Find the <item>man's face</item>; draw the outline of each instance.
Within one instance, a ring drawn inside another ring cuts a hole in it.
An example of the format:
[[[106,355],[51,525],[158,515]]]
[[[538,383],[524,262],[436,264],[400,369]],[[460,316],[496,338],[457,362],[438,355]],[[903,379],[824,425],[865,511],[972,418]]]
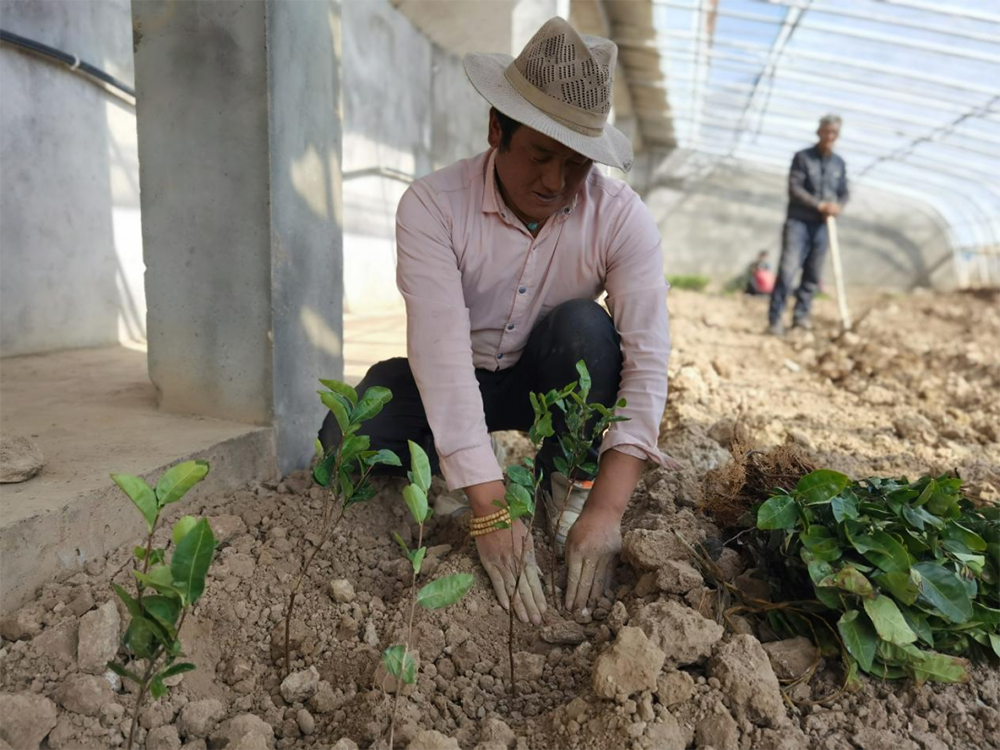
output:
[[[839,136],[840,130],[839,126],[833,125],[823,125],[818,129],[817,134],[819,138],[818,146],[821,152],[825,155],[832,153],[834,145]]]
[[[588,174],[593,162],[587,158],[545,135],[522,125],[515,130],[508,150],[499,150],[501,138],[500,124],[495,115],[490,114],[489,145],[498,149],[495,162],[498,175],[511,208],[532,220],[542,221],[553,215],[570,203]]]

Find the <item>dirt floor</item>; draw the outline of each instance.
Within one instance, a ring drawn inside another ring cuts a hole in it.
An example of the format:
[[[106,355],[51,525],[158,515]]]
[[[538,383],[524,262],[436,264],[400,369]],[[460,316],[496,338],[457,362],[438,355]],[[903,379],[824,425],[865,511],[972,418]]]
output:
[[[1000,501],[1000,298],[967,294],[874,297],[858,302],[858,330],[837,339],[833,302],[819,301],[814,334],[795,331],[783,340],[763,336],[766,301],[676,291],[670,299],[674,345],[670,399],[661,444],[684,467],[682,471],[648,470],[625,519],[625,543],[616,588],[594,611],[571,619],[550,607],[544,628],[517,627],[517,695],[509,697],[506,652],[507,615],[498,607],[461,523],[436,517],[429,526],[427,573],[472,572],[477,580],[468,597],[450,609],[418,614],[418,680],[401,701],[396,723],[397,748],[575,748],[899,750],[1000,747],[1000,669],[978,665],[969,685],[921,687],[866,679],[858,694],[839,693],[841,669],[823,661],[811,681],[780,692],[779,679],[792,677],[814,660],[806,641],[771,642],[747,620],[722,618],[715,593],[687,559],[672,530],[693,542],[725,538],[702,512],[705,475],[730,458],[726,448],[735,430],[748,432],[762,446],[795,443],[817,463],[856,476],[960,472],[972,495],[989,502]],[[205,596],[184,628],[183,641],[199,671],[186,674],[169,697],[143,710],[138,748],[316,748],[387,747],[390,705],[379,686],[379,652],[399,640],[408,596],[408,568],[389,532],[412,538],[398,483],[386,480],[376,500],[354,510],[312,567],[293,627],[295,679],[282,686],[280,636],[287,589],[315,535],[324,495],[304,473],[278,484],[241,489],[211,518],[221,543]],[[111,580],[127,585],[130,550],[123,549],[66,580],[45,585],[34,602],[3,622],[0,747],[102,748],[123,746],[135,694],[107,682],[100,666],[117,643],[125,612],[112,603]],[[744,562],[730,549],[719,558],[728,578],[745,587],[762,585],[742,575]],[[512,453],[524,448],[524,438],[509,433],[503,438]],[[552,555],[539,540],[542,568],[551,567]]]

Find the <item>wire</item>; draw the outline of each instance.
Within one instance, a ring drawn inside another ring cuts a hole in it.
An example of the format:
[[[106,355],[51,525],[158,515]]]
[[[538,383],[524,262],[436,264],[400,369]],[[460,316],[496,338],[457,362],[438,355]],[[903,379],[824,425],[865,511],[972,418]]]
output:
[[[0,41],[7,43],[61,63],[67,66],[70,71],[77,72],[98,80],[121,91],[134,99],[136,95],[135,90],[104,71],[82,60],[76,56],[0,28]]]

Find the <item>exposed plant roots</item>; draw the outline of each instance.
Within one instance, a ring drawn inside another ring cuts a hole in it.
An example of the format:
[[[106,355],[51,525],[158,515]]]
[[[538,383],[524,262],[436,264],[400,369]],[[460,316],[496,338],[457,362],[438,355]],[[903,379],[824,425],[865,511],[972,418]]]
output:
[[[819,467],[795,445],[787,444],[764,450],[755,449],[752,441],[736,436],[729,447],[732,458],[730,462],[708,473],[705,479],[704,507],[720,527],[731,529],[750,525],[750,511],[752,506],[767,499],[774,489],[792,490],[801,477]]]

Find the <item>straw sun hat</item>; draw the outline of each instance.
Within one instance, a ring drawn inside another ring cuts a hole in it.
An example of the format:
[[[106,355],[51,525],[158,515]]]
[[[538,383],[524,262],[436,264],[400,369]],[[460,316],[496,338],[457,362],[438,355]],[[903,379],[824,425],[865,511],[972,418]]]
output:
[[[514,120],[548,136],[594,161],[628,171],[634,159],[629,138],[606,122],[611,106],[611,91],[617,56],[617,46],[609,39],[579,34],[563,18],[555,17],[544,23],[515,60],[510,55],[469,53],[463,58],[466,73],[474,87],[495,108]]]

